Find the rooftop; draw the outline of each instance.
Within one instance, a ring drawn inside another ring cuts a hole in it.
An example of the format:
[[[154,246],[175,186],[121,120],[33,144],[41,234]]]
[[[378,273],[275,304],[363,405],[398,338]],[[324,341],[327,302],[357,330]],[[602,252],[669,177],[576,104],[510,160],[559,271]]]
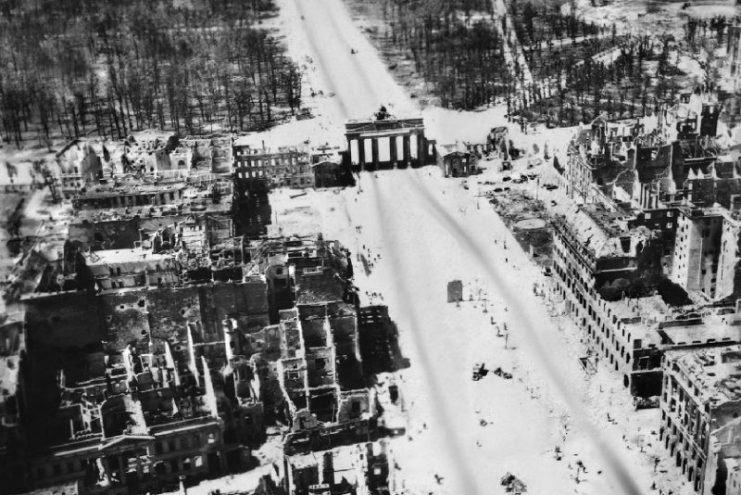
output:
[[[739,470],[739,458],[741,458],[741,418],[735,418],[723,426],[711,432],[711,449],[714,447],[719,449],[728,469],[731,470]]]
[[[85,192],[79,195],[83,198],[89,198],[104,197],[137,194],[156,194],[164,192],[171,192],[186,189],[187,186],[182,180],[167,182],[137,182],[129,181],[125,183],[103,184],[99,184],[88,188]]]
[[[331,455],[331,466],[333,470],[334,479],[335,483],[339,483],[343,477],[351,483],[361,481],[357,479],[358,472],[357,469],[362,469],[362,460],[364,457],[364,451],[362,443],[361,445],[352,445],[337,447],[327,452],[312,452],[307,454],[288,456],[288,461],[293,469],[304,469],[316,466],[320,474],[324,471],[325,463],[327,460],[326,454]]]
[[[710,402],[712,406],[728,401],[736,401],[741,399],[741,345],[736,345],[695,349],[670,350],[666,352],[667,363],[674,363],[698,389],[703,402]]]
[[[569,230],[576,238],[579,243],[593,253],[595,257],[635,257],[638,244],[648,238],[651,234],[650,230],[644,227],[628,228],[628,221],[630,217],[621,211],[610,210],[599,204],[589,204],[582,206],[568,205],[562,212],[562,220],[569,225]],[[626,244],[622,242],[621,238],[629,237],[630,242]]]
[[[113,264],[133,263],[143,261],[162,261],[171,260],[175,258],[174,254],[170,252],[162,253],[156,253],[139,248],[134,248],[130,249],[103,250],[87,253],[85,256],[86,262],[88,266],[95,266]]]
[[[468,154],[469,152],[467,148],[464,143],[456,142],[457,143],[437,145],[437,149],[438,153],[444,155],[456,153]]]
[[[619,319],[631,320],[637,317],[649,323],[656,323],[663,320],[664,315],[670,313],[671,309],[658,294],[654,296],[635,298],[625,298],[617,301],[607,302],[613,313]]]
[[[670,309],[659,295],[654,296],[637,298],[626,298],[616,301],[606,303],[614,316],[625,325],[629,325],[628,326],[632,339],[640,339],[642,347],[657,347],[661,344],[661,340],[656,331],[656,325]]]
[[[158,217],[178,215],[184,215],[208,213],[229,213],[231,210],[231,200],[223,200],[217,204],[196,200],[182,200],[163,205],[152,205],[97,209],[86,209],[80,210],[75,213],[73,218],[78,221],[99,222],[122,220],[130,219],[136,216],[143,217]]]
[[[662,338],[662,343],[677,345],[691,345],[708,344],[724,342],[731,343],[741,342],[741,324],[735,321],[728,321],[728,315],[719,315],[715,314],[697,318],[687,317],[665,322],[659,325],[658,331]]]
[[[272,154],[294,152],[302,152],[307,153],[308,149],[304,144],[298,143],[294,145],[284,145],[274,146],[266,145],[265,141],[252,135],[247,135],[236,138],[233,143],[234,147],[245,147],[250,148],[250,153],[258,155],[265,154]]]

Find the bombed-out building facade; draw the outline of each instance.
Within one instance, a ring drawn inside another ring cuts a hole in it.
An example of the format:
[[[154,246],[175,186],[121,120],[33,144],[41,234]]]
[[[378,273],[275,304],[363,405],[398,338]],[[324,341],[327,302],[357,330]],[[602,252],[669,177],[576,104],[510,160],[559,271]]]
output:
[[[394,487],[389,475],[390,453],[386,441],[361,443],[357,445],[334,448],[323,452],[291,456],[284,459],[285,485],[286,492],[292,495],[335,494],[340,495],[383,495],[394,493]]]
[[[385,343],[398,351],[394,325],[359,319],[359,306],[350,254],[340,243],[315,236],[267,238],[265,227],[270,220],[269,187],[293,186],[289,183],[264,185],[253,176],[242,181],[239,149],[231,141],[186,139],[148,144],[130,142],[118,155],[103,146],[74,144],[79,153],[65,153],[75,179],[70,176],[65,218],[45,222],[35,243],[21,256],[4,292],[5,303],[16,309],[0,324],[0,389],[0,483],[10,493],[63,486],[84,493],[139,493],[160,491],[253,467],[252,450],[266,441],[266,428],[284,430],[284,451],[288,457],[376,440],[385,434],[377,423],[378,410],[370,376],[385,369],[363,369],[363,357]],[[372,339],[362,340],[364,321]],[[143,163],[132,159],[134,147]]]
[[[565,176],[569,195],[579,202],[592,203],[604,195],[611,197],[617,195],[646,209],[655,208],[687,198],[694,203],[709,200],[708,194],[713,194],[720,188],[720,202],[731,200],[725,191],[730,184],[720,181],[717,186],[706,186],[705,198],[691,193],[702,186],[696,182],[699,178],[718,179],[733,179],[736,174],[734,167],[726,164],[715,139],[720,106],[711,96],[703,95],[699,91],[681,98],[676,105],[661,109],[657,117],[658,123],[641,119],[610,122],[601,116],[578,130],[569,145]]]
[[[316,239],[266,239],[244,243],[229,268],[229,277],[220,277],[207,248],[195,267],[195,257],[176,241],[173,248],[155,253],[149,244],[130,249],[89,251],[81,255],[77,268],[89,282],[83,289],[45,291],[43,287],[21,297],[27,348],[19,381],[35,392],[18,403],[23,433],[13,447],[12,464],[16,486],[28,488],[77,480],[90,492],[157,490],[170,486],[184,475],[189,481],[249,467],[251,447],[264,440],[265,424],[283,424],[289,427],[285,448],[287,453],[302,453],[377,437],[375,401],[362,367],[356,296],[351,282],[352,268],[348,254],[338,243]]]
[[[616,371],[634,396],[637,407],[660,407],[661,413],[660,438],[669,455],[697,492],[711,494],[735,493],[734,482],[738,483],[738,452],[741,445],[737,420],[741,410],[733,381],[738,372],[738,346],[741,342],[741,317],[739,276],[739,203],[741,163],[724,149],[716,138],[719,108],[712,98],[699,91],[681,98],[678,104],[661,110],[653,129],[643,120],[610,122],[600,118],[578,131],[570,144],[567,165],[563,173],[572,206],[564,207],[554,220],[553,278],[566,311],[585,332],[588,350],[584,360],[603,361]]]
[[[661,399],[661,420],[660,438],[669,454],[697,491],[708,495],[716,493],[734,493],[738,483],[738,452],[739,398],[738,372],[741,361],[741,345],[727,345],[719,347],[682,349],[667,352],[664,362],[664,384]]]

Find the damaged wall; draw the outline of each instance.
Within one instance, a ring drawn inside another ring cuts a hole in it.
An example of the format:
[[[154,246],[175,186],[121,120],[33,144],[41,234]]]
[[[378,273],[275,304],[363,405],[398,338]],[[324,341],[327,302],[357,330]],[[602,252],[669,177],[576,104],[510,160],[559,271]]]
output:
[[[69,224],[69,242],[79,241],[84,247],[89,247],[94,250],[115,249],[125,249],[132,248],[135,242],[140,240],[140,220],[138,216],[128,219],[111,220],[91,222],[87,220]]]
[[[246,331],[243,335],[245,344],[244,348],[244,352],[248,357],[256,353],[261,353],[267,359],[274,361],[280,356],[281,338],[281,331],[279,325],[268,325],[255,332],[247,333]]]
[[[371,413],[371,404],[370,395],[368,390],[356,390],[352,391],[341,392],[339,402],[339,408],[337,420],[340,423],[361,418],[363,416]]]
[[[359,309],[358,316],[358,327],[360,348],[363,362],[363,366],[365,374],[375,374],[385,372],[393,372],[408,366],[410,362],[402,356],[398,338],[398,329],[396,325],[391,319],[386,306],[367,306]]]
[[[146,350],[150,337],[150,331],[148,307],[148,291],[136,291],[104,294],[99,297],[103,318],[107,329],[107,342],[106,349],[112,353],[118,352],[129,344],[136,344],[140,350]]]
[[[322,317],[314,317],[316,318],[302,319],[301,326],[304,344],[307,348],[312,347],[320,347],[329,345],[331,343],[325,324],[326,319]]]
[[[313,389],[309,391],[309,408],[311,413],[321,422],[330,423],[336,422],[338,407],[338,390],[334,387],[323,387],[318,389]]]
[[[201,298],[204,317],[204,323],[210,332],[220,331],[221,322],[227,317],[237,319],[240,328],[249,329],[258,329],[269,324],[268,311],[267,286],[266,282],[258,277],[244,282],[215,284],[209,286],[199,287],[199,294]]]
[[[332,301],[342,301],[345,293],[345,284],[336,274],[332,268],[320,268],[318,272],[307,270],[296,270],[296,281],[298,297],[298,303],[303,304]]]
[[[309,383],[309,387],[317,387],[321,386],[334,385],[336,380],[335,373],[335,355],[333,347],[323,347],[319,348],[311,348],[308,352],[306,359],[307,370]]]
[[[741,296],[741,264],[738,262],[741,251],[740,225],[738,223],[725,220],[723,224],[723,230],[721,236],[721,248],[718,263],[718,267],[716,289],[715,295],[716,299],[729,298],[735,299]]]
[[[148,309],[150,316],[150,324],[153,338],[173,341],[171,336],[182,342],[186,340],[186,326],[188,322],[194,323],[202,328],[198,291],[197,287],[185,287],[183,288],[165,288],[148,291]]]

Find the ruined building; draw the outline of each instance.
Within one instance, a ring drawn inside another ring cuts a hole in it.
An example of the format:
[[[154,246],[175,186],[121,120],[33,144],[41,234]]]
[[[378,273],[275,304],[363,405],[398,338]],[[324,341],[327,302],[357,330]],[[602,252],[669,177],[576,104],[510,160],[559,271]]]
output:
[[[101,157],[102,149],[100,153],[95,148],[102,146],[98,143],[90,143],[74,140],[56,154],[56,160],[59,166],[60,174],[59,180],[62,196],[67,199],[71,199],[79,192],[85,188],[88,183],[96,181],[103,177],[103,165]]]
[[[392,493],[392,487],[390,479],[389,456],[385,443],[368,443],[336,448],[320,453],[286,456],[284,460],[284,484],[287,494],[292,495],[384,495]]]
[[[712,298],[716,297],[717,278],[719,262],[721,255],[721,239],[723,231],[724,217],[722,212],[711,212],[700,210],[691,210],[683,208],[679,210],[675,247],[670,276],[673,281],[689,291],[699,291]]]
[[[266,424],[285,424],[290,429],[284,445],[287,454],[318,450],[379,438],[375,401],[363,369],[357,304],[349,254],[339,243],[318,238],[266,239],[247,244],[231,266],[240,276],[221,280],[210,259],[210,245],[186,241],[170,232],[156,251],[154,239],[130,249],[83,252],[77,269],[88,275],[91,285],[81,289],[51,290],[41,287],[21,296],[28,349],[22,372],[14,376],[18,391],[33,389],[34,395],[14,394],[18,404],[8,401],[6,411],[17,411],[17,439],[4,444],[13,451],[11,470],[24,475],[14,477],[14,490],[76,482],[86,493],[156,491],[172,486],[184,475],[188,484],[204,477],[247,468],[252,447],[264,439]],[[383,326],[370,340],[378,347],[390,342],[389,359],[398,346],[386,313],[364,311],[364,319]],[[188,264],[191,255],[197,255],[210,275],[198,278]]]
[[[364,386],[361,374],[355,311],[350,307],[341,305],[299,305],[295,310],[281,310],[281,358],[278,363],[279,380],[286,399],[286,403],[294,431],[314,429],[324,424],[344,423],[373,416],[373,405],[369,392]]]
[[[80,479],[90,491],[161,489],[183,476],[198,478],[247,466],[250,444],[263,438],[261,384],[253,348],[244,346],[251,332],[263,329],[268,323],[267,283],[260,275],[246,275],[238,281],[191,283],[168,254],[162,256],[137,252],[119,256],[98,251],[88,269],[93,273],[97,291],[36,292],[23,297],[29,351],[27,372],[21,379],[36,392],[22,404],[25,435],[19,458],[32,460],[18,481],[27,487]],[[105,445],[112,441],[110,457]],[[77,443],[84,438],[84,450]]]
[[[661,406],[661,441],[696,491],[711,495],[738,493],[739,429],[736,419],[741,412],[735,390],[741,332],[738,299],[739,224],[738,217],[739,164],[721,153],[715,141],[718,108],[696,93],[660,115],[660,128],[648,133],[640,131],[626,139],[604,139],[611,124],[598,121],[574,138],[567,175],[571,195],[588,204],[565,212],[554,221],[554,278],[567,311],[586,333],[589,351],[582,360],[604,361],[623,375],[623,382],[637,398],[638,407]]]
[[[706,494],[723,494],[738,493],[738,434],[739,398],[738,369],[741,362],[741,346],[734,346],[668,351],[664,361],[664,384],[661,399],[662,421],[660,437],[669,454],[696,491]]]
[[[359,308],[349,252],[337,242],[316,238],[258,239],[271,216],[263,181],[240,180],[215,162],[231,162],[232,142],[222,143],[229,151],[217,150],[213,139],[135,141],[132,137],[116,147],[83,146],[65,155],[71,208],[62,220],[45,222],[38,238],[23,253],[6,286],[5,300],[20,309],[16,317],[0,321],[0,483],[9,492],[43,489],[87,493],[128,493],[157,492],[250,467],[252,449],[265,441],[267,425],[284,429],[286,453],[302,453],[373,440],[387,433],[379,431],[375,396],[369,387],[371,375],[385,368],[363,370],[363,355],[384,352],[391,368],[400,354],[395,327],[384,308]],[[367,482],[358,484],[351,493],[385,493],[384,454],[367,450]],[[344,484],[336,478],[331,493]],[[361,326],[370,332],[364,340]]]
[[[721,152],[715,141],[719,108],[711,98],[697,93],[670,108],[662,111],[657,128],[648,131],[640,120],[610,122],[602,118],[595,119],[588,128],[580,129],[569,144],[567,165],[564,173],[569,194],[583,203],[599,202],[604,197],[612,198],[623,197],[643,208],[654,209],[675,205],[688,199],[693,202],[708,202],[709,194],[727,203],[736,190],[734,165],[717,165],[717,176],[713,168]],[[709,174],[714,179],[721,178],[718,186],[698,183],[696,179]]]
[[[632,296],[645,295],[658,286],[663,276],[661,263],[664,239],[661,231],[653,230],[633,221],[630,214],[619,209],[611,210],[599,203],[570,209],[555,219],[554,228],[559,244],[559,252],[562,242],[564,247],[572,249],[579,257],[585,270],[583,280],[606,300],[618,300],[624,295]]]
[[[732,301],[741,291],[736,275],[738,262],[738,210],[741,203],[741,164],[721,151],[715,139],[719,107],[712,96],[696,92],[683,96],[676,105],[661,110],[658,127],[648,132],[637,122],[608,122],[603,119],[595,119],[590,128],[579,131],[571,142],[565,177],[570,195],[582,202],[624,211],[633,218],[630,225],[635,228],[643,223],[655,233],[660,233],[663,254],[660,261],[663,275],[694,297]]]
[[[24,400],[25,443],[15,466],[20,486],[29,487],[78,480],[89,493],[129,493],[133,491],[158,490],[176,483],[181,475],[195,479],[247,466],[250,440],[259,440],[262,434],[259,380],[253,363],[232,346],[224,325],[217,332],[205,324],[184,294],[172,291],[170,301],[146,293],[102,296],[83,293],[38,296],[27,299],[28,369],[23,382],[36,392]]]
[[[465,145],[457,143],[453,145],[445,145],[437,146],[437,160],[442,172],[445,177],[466,177],[478,172],[477,165],[478,161],[476,155],[468,150]]]
[[[632,182],[634,178],[629,165],[632,158],[630,149],[635,138],[642,130],[642,126],[636,122],[620,122],[614,123],[598,118],[592,122],[590,128],[580,129],[569,144],[567,165],[564,173],[568,184],[567,189],[570,196],[590,204],[599,190],[605,190],[611,197],[611,191],[616,183],[623,186]]]
[[[284,147],[273,150],[265,148],[256,148],[247,143],[238,140],[234,145],[235,179],[236,183],[262,183],[267,187],[314,188],[314,174],[311,168],[309,150],[298,147]]]
[[[284,398],[284,411],[293,432],[286,441],[287,451],[304,451],[346,443],[371,427],[369,421],[375,416],[374,403],[363,376],[356,307],[357,297],[350,282],[353,271],[347,251],[336,242],[319,239],[270,239],[250,244],[250,257],[266,275],[271,306],[280,334],[280,354],[276,364],[277,379]]]
[[[573,227],[563,218],[554,225],[553,271],[559,294],[564,298],[565,309],[585,331],[590,345],[597,359],[603,359],[623,375],[623,384],[636,395],[648,397],[657,394],[660,377],[657,373],[660,363],[658,352],[658,339],[651,339],[651,330],[636,313],[640,314],[629,301],[623,301],[624,292],[631,289],[631,280],[635,274],[635,284],[639,286],[641,274],[638,269],[636,248],[639,240],[627,234],[624,242],[617,238],[615,243],[600,232],[597,224],[593,223],[591,228]],[[579,235],[598,237],[596,242],[589,241],[589,245]],[[617,273],[623,272],[623,277],[615,278],[612,267],[621,268]],[[588,217],[584,217],[583,222],[593,222]],[[652,298],[655,304],[661,301]],[[636,301],[644,302],[639,297]]]

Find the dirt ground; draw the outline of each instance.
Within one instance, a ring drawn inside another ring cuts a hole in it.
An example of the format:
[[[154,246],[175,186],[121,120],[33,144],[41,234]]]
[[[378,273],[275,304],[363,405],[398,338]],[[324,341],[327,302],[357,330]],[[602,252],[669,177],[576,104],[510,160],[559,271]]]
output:
[[[490,203],[503,220],[525,252],[532,252],[534,261],[543,266],[550,266],[552,259],[552,248],[553,240],[552,233],[549,223],[549,217],[543,202],[532,197],[527,191],[511,190],[500,193],[488,192],[486,195]],[[537,219],[545,222],[544,227],[534,228],[521,228],[518,224],[524,220]]]

